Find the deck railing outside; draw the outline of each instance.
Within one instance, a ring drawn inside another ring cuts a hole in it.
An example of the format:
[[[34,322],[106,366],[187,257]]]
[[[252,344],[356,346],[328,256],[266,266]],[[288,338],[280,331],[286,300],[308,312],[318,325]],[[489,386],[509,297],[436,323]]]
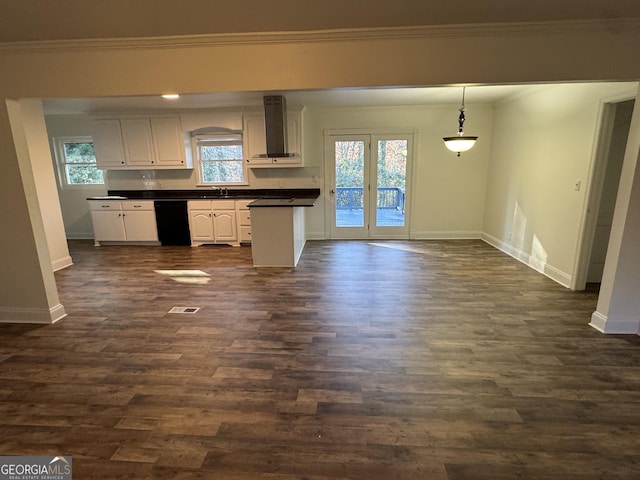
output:
[[[377,209],[394,209],[404,213],[405,199],[405,191],[397,187],[379,187],[377,197]],[[338,187],[336,190],[336,207],[339,209],[359,209],[363,208],[363,187]]]

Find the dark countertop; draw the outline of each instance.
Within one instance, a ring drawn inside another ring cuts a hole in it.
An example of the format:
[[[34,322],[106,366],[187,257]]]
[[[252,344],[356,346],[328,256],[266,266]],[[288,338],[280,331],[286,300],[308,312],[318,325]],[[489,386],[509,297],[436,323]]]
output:
[[[102,201],[109,200],[125,200],[128,198],[121,196],[112,196],[108,195],[106,196],[98,196],[88,197],[87,200],[104,200]]]
[[[278,201],[295,199],[293,203],[299,201],[308,203],[311,199],[314,203],[320,194],[320,188],[303,188],[301,189],[229,189],[224,191],[220,190],[207,189],[195,190],[109,190],[107,196],[89,197],[88,200],[109,200],[109,197],[120,197],[110,199],[117,200],[152,200],[156,201],[179,200],[194,200],[203,199],[207,200],[224,199],[251,199],[278,200]],[[312,206],[313,203],[306,205],[288,205],[291,206]]]
[[[317,197],[315,198],[262,198],[248,204],[248,208],[263,207],[310,207],[314,206]]]

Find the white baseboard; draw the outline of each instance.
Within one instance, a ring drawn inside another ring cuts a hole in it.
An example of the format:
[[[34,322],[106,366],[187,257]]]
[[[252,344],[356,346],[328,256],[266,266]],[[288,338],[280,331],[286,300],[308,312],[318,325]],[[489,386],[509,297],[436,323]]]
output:
[[[0,323],[40,324],[52,324],[67,316],[63,305],[59,304],[49,309],[27,308],[13,307],[0,307]]]
[[[572,280],[572,276],[553,266],[545,263],[541,263],[538,259],[532,258],[528,253],[524,252],[501,240],[486,233],[482,233],[481,239],[499,250],[523,263],[531,268],[548,277],[566,288],[570,288]]]
[[[597,311],[595,311],[592,315],[590,324],[589,325],[601,332],[607,334],[640,334],[640,318],[610,318]]]
[[[71,256],[67,256],[59,259],[53,260],[52,261],[52,267],[54,272],[70,266],[74,264],[73,263]]]
[[[93,232],[79,233],[70,233],[66,232],[66,238],[70,240],[91,240],[95,237],[94,236]]]

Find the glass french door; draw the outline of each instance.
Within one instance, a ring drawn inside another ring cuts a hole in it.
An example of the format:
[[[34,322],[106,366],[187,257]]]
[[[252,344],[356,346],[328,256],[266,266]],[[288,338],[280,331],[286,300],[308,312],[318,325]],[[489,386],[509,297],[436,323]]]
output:
[[[331,238],[408,238],[409,231],[408,218],[408,176],[412,145],[412,135],[327,135],[328,160],[331,170],[328,175],[331,206]]]

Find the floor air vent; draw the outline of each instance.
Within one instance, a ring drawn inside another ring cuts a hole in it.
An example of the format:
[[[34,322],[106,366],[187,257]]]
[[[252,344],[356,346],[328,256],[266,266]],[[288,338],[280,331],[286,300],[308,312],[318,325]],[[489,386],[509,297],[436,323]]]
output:
[[[168,313],[170,313],[185,314],[183,313],[193,314],[197,313],[200,309],[200,307],[186,307],[176,306],[171,309]]]

